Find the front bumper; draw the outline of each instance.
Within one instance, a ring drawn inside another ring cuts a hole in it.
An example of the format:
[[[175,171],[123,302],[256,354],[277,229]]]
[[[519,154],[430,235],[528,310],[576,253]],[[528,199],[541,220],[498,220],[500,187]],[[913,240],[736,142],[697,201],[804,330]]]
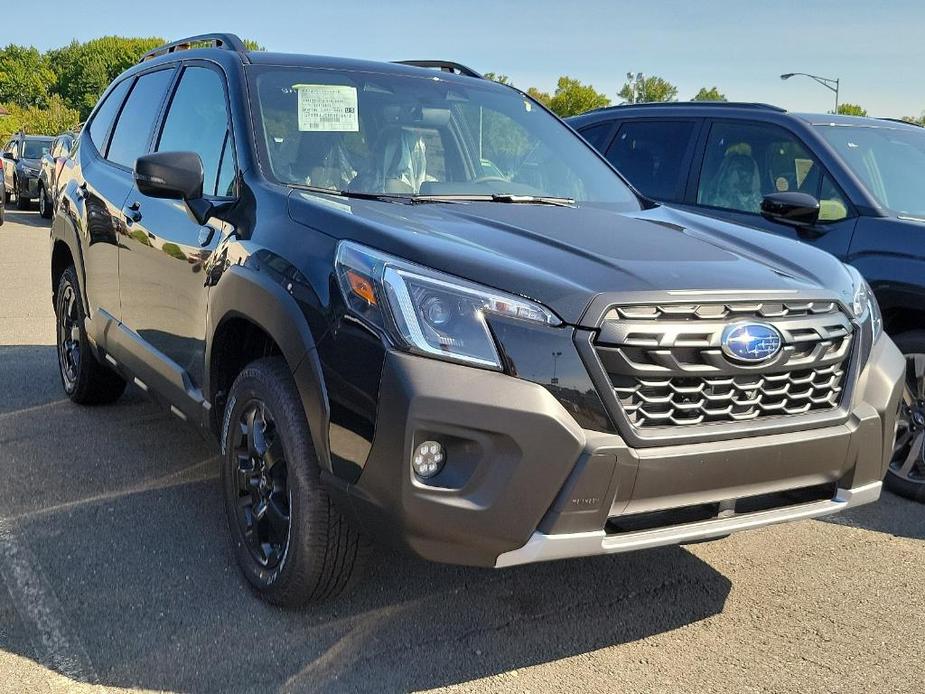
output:
[[[408,548],[426,559],[450,563],[500,567],[553,559],[611,553],[714,538],[745,529],[828,514],[877,500],[890,455],[905,363],[896,346],[885,336],[874,345],[854,388],[847,419],[832,426],[726,440],[632,449],[621,436],[583,430],[545,387],[505,375],[393,352],[387,354],[380,390],[379,413],[373,447],[358,481],[347,489],[356,518],[371,534]],[[448,452],[446,468],[426,485],[414,476],[409,463],[414,447],[430,438],[441,441]],[[793,490],[822,490],[823,498],[796,495],[794,501],[785,501]],[[635,521],[649,518],[657,519],[645,526]],[[689,512],[695,508],[701,515],[692,521]],[[755,501],[771,498],[775,501],[756,506]]]
[[[38,197],[39,191],[39,178],[38,174],[31,174],[21,173],[17,181],[17,188],[16,195],[25,198],[33,199]]]

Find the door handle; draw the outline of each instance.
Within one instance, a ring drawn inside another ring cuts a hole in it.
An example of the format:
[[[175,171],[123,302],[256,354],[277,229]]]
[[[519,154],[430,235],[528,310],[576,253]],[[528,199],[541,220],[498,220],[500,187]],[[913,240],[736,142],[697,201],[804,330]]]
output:
[[[212,227],[207,225],[200,228],[198,239],[199,245],[202,247],[208,246],[211,242],[215,233],[215,229]]]
[[[140,210],[140,205],[137,201],[132,203],[123,209],[127,222],[132,223],[141,221],[142,217]]]

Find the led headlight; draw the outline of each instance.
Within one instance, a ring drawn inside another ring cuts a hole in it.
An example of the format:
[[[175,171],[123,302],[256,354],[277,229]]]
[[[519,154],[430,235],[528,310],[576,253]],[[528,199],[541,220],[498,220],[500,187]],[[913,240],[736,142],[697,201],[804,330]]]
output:
[[[844,264],[852,281],[852,291],[851,310],[855,318],[862,322],[870,322],[874,342],[879,338],[883,330],[883,321],[879,305],[872,290],[867,282],[861,275],[859,271],[852,266]]]
[[[352,242],[344,241],[338,247],[336,265],[339,284],[346,303],[358,317],[388,332],[399,346],[419,354],[497,369],[502,367],[494,340],[485,319],[485,314],[492,313],[551,326],[561,325],[560,320],[549,310],[529,300],[506,294],[387,255]]]

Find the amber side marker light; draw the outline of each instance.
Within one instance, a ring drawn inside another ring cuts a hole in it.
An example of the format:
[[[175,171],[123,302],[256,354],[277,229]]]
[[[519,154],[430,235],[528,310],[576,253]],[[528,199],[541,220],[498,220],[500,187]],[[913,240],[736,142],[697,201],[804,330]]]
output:
[[[353,293],[361,298],[371,305],[376,305],[377,301],[372,282],[366,277],[352,270],[348,269],[345,273],[347,279]]]

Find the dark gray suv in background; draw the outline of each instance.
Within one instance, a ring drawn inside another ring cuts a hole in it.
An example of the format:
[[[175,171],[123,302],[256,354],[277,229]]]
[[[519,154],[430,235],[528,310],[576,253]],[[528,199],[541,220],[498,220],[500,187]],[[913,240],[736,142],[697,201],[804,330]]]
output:
[[[925,502],[925,239],[925,129],[908,123],[873,118],[793,113],[765,104],[701,102],[628,105],[601,109],[568,119],[570,124],[609,159],[636,188],[651,199],[817,246],[857,268],[870,284],[883,311],[885,328],[907,357],[907,383],[895,450],[886,481],[893,491]]]
[[[497,567],[711,539],[774,523],[821,516],[877,500],[892,447],[905,361],[883,330],[878,304],[858,271],[805,244],[649,203],[635,194],[599,154],[529,96],[451,63],[396,64],[247,51],[233,34],[187,38],[153,51],[112,83],[77,139],[52,226],[51,272],[62,385],[74,403],[112,402],[131,381],[219,442],[226,515],[237,561],[250,584],[266,599],[289,606],[336,595],[355,572],[368,538],[400,546],[433,561]]]

